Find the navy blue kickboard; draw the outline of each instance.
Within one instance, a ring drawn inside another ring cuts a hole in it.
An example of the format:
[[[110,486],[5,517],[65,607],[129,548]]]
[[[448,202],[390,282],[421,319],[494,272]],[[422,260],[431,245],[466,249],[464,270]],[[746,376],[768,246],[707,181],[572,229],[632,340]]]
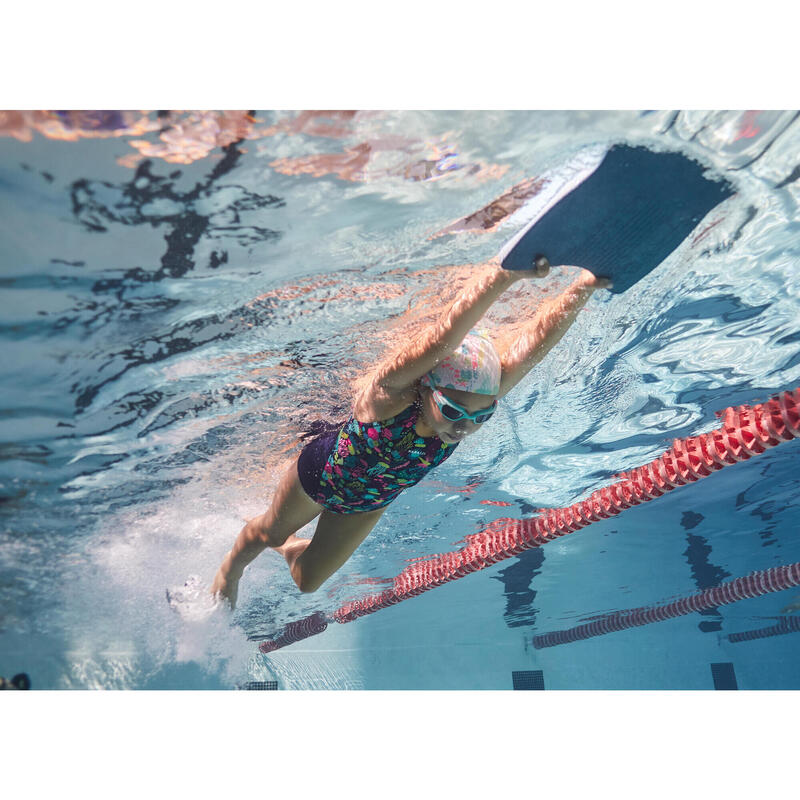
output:
[[[552,265],[580,266],[613,280],[613,293],[622,293],[648,274],[682,243],[708,212],[735,192],[729,183],[703,176],[706,167],[680,153],[653,151],[641,146],[616,145],[611,148],[595,171],[539,218],[533,222],[500,262],[505,269],[530,269],[537,256],[544,255]]]

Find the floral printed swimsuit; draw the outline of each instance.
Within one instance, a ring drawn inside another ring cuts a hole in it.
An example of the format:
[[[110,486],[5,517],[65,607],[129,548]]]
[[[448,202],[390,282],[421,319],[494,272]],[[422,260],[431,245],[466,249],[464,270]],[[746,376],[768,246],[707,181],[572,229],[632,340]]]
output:
[[[458,444],[447,444],[435,436],[424,438],[413,429],[420,413],[415,403],[392,418],[379,422],[361,423],[352,415],[338,433],[332,432],[319,436],[305,447],[298,461],[298,470],[302,487],[312,499],[331,511],[344,514],[371,511],[388,505],[403,490],[418,483],[429,471],[440,464],[454,452]]]

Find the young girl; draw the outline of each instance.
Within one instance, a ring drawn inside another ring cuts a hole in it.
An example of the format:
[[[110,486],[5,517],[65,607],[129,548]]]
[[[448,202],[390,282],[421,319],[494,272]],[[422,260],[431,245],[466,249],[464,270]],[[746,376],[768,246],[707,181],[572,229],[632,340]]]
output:
[[[609,288],[610,282],[583,269],[567,290],[553,300],[544,302],[516,342],[500,354],[486,337],[470,331],[492,304],[508,288],[521,279],[545,277],[550,267],[542,261],[535,269],[509,272],[493,261],[480,268],[438,322],[392,360],[377,366],[365,390],[356,398],[351,417],[338,433],[323,434],[310,442],[281,477],[268,512],[247,522],[214,577],[210,592],[235,607],[239,582],[246,566],[269,546],[284,555],[293,578],[301,592],[313,592],[344,564],[377,523],[392,500],[452,454],[460,442],[492,417],[498,402],[559,341],[596,288]],[[294,533],[318,517],[313,539],[299,539]]]

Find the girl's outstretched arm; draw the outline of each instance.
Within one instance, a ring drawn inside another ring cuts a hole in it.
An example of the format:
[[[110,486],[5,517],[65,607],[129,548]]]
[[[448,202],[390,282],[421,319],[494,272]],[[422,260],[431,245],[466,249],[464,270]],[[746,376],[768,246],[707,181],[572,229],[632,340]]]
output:
[[[501,294],[518,280],[531,277],[542,277],[547,274],[549,267],[523,271],[511,271],[503,269],[497,262],[491,262],[476,270],[476,274],[445,311],[438,322],[423,332],[397,356],[379,366],[371,385],[390,395],[399,395],[408,390],[416,381],[433,368],[446,356],[455,350],[464,338]]]
[[[604,278],[599,278],[583,268],[577,279],[562,293],[552,300],[544,301],[539,307],[524,333],[506,350],[501,352],[502,375],[499,396],[504,396],[560,341],[592,294],[596,289],[609,287],[611,282]]]

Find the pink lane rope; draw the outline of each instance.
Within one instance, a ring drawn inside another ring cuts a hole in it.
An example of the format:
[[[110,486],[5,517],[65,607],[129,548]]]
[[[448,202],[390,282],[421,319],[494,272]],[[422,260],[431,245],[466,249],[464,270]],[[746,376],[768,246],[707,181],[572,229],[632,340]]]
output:
[[[444,584],[599,521],[614,516],[631,507],[654,499],[676,488],[696,481],[724,467],[746,460],[784,442],[800,437],[800,387],[780,394],[764,403],[753,406],[730,407],[716,414],[722,419],[722,426],[709,432],[681,440],[675,439],[672,446],[661,456],[649,463],[617,476],[618,481],[594,492],[586,499],[563,508],[543,509],[538,517],[522,519],[503,518],[493,521],[484,530],[465,538],[466,544],[462,549],[415,562],[394,578],[392,587],[380,593],[347,603],[328,616],[318,612],[307,620],[317,619],[317,623],[304,627],[303,620],[291,624],[272,640],[260,643],[261,652],[269,652],[319,632],[319,619],[346,623]]]
[[[607,615],[595,621],[568,629],[534,636],[532,641],[535,648],[540,649],[582,640],[630,628],[662,621],[713,607],[725,605],[800,585],[800,561],[789,565],[767,569],[723,583],[718,586],[664,605],[630,609]]]

